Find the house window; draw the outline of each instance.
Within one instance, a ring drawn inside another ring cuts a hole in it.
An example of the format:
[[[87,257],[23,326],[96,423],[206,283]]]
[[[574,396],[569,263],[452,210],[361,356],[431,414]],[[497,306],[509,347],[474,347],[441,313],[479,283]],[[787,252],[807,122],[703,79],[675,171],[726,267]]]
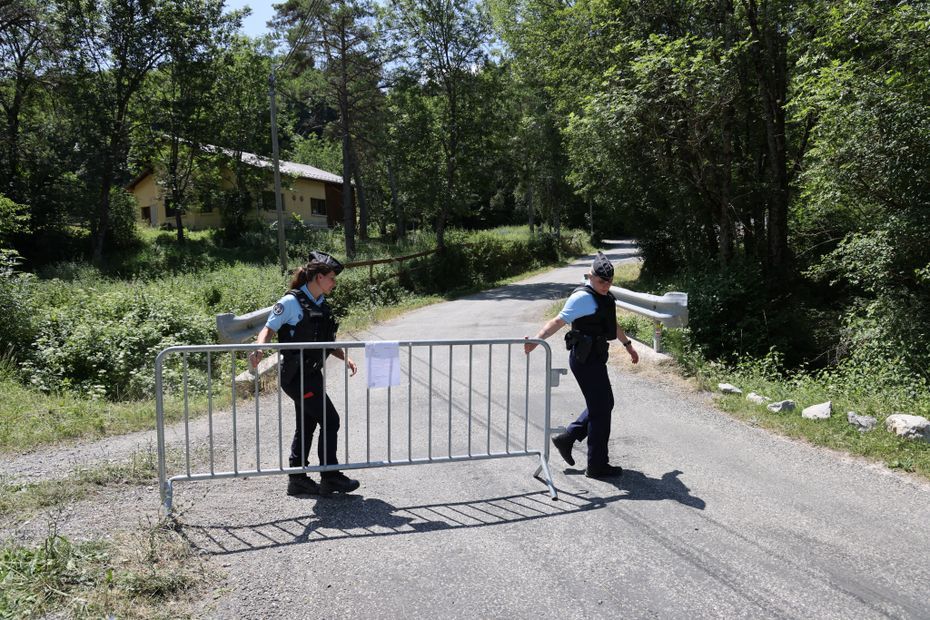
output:
[[[272,211],[276,210],[276,206],[275,201],[274,192],[270,191],[262,192],[261,199],[261,207],[263,210]],[[282,201],[282,205],[284,204],[285,198],[283,191],[281,195]]]
[[[147,222],[151,222],[151,207],[142,207],[141,211],[142,219]]]
[[[312,198],[310,199],[311,207],[311,213],[315,215],[321,215],[325,216],[327,214],[326,205],[326,201],[322,199]]]
[[[216,201],[216,195],[210,193],[202,197],[200,208],[201,213],[210,213],[214,210],[214,206]]]
[[[176,215],[177,211],[172,204],[171,199],[165,199],[165,209],[166,217],[173,217]]]

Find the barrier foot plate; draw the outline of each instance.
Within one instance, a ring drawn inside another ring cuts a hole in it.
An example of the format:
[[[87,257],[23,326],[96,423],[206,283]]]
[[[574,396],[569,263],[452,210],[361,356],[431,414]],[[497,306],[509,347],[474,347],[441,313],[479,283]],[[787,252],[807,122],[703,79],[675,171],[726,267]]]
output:
[[[557,490],[554,485],[547,461],[544,458],[540,453],[539,458],[540,463],[533,475],[533,477],[538,479],[546,484],[549,490],[550,496],[553,501],[558,500],[558,495]],[[544,473],[544,477],[540,477],[540,472]]]

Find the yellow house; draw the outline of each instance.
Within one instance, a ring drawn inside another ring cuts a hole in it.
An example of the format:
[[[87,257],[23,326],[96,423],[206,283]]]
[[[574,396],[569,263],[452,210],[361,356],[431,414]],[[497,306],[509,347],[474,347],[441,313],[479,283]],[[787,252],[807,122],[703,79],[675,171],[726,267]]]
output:
[[[286,218],[293,213],[298,213],[305,224],[322,228],[332,226],[342,221],[342,177],[308,165],[280,160],[282,202]],[[139,221],[154,227],[175,224],[175,211],[165,204],[165,189],[157,182],[156,173],[151,169],[146,169],[126,187],[135,197],[139,206]],[[265,189],[256,200],[255,208],[257,217],[269,222],[276,220],[276,208],[273,189],[273,164],[271,159],[243,152],[242,161],[248,165],[267,170],[268,181]],[[221,216],[218,210],[209,208],[200,211],[183,213],[182,220],[184,227],[191,230],[221,227]],[[227,170],[222,173],[222,188],[233,188],[231,171]],[[209,151],[220,151],[232,156],[230,150],[205,147]]]

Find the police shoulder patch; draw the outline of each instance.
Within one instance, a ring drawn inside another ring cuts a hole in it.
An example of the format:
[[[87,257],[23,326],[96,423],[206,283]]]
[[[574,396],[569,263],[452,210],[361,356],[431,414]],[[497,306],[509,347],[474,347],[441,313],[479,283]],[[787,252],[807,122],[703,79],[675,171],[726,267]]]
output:
[[[284,307],[282,303],[279,302],[274,305],[272,310],[273,314],[277,315],[281,315],[284,311]]]

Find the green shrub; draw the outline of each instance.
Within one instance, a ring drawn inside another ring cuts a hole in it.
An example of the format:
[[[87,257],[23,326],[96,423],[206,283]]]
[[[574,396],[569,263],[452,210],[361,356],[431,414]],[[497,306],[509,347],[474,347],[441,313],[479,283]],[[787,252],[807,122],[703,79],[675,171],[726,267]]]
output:
[[[402,281],[407,288],[422,293],[444,293],[452,290],[488,286],[515,274],[557,261],[563,255],[576,255],[584,252],[587,248],[586,237],[581,231],[568,231],[558,240],[552,235],[542,233],[530,238],[527,228],[501,228],[492,230],[468,232],[459,230],[451,230],[446,232],[446,251],[442,254],[435,254],[416,260],[404,270]]]
[[[0,312],[3,319],[0,323],[0,358],[21,359],[28,352],[35,337],[36,329],[34,317],[31,311],[32,305],[31,301],[34,279],[31,275],[16,271],[19,261],[18,255],[14,251],[0,249]]]
[[[0,248],[9,247],[11,236],[26,232],[29,219],[28,211],[27,207],[14,202],[2,194],[0,194]]]
[[[791,366],[815,357],[820,342],[812,335],[811,311],[802,304],[800,296],[789,292],[772,295],[767,291],[759,268],[750,262],[737,261],[723,269],[713,265],[684,272],[673,283],[653,281],[646,275],[638,286],[646,291],[661,295],[670,290],[686,291],[688,295],[689,328],[683,348],[698,348],[707,359],[735,360],[747,355],[755,357],[764,356],[772,346],[784,355]]]
[[[209,233],[192,233],[185,244],[178,244],[172,232],[142,231],[147,243],[127,271],[143,275],[130,282],[106,277],[104,273],[84,263],[58,263],[42,270],[49,279],[31,279],[14,273],[11,267],[0,273],[0,309],[16,319],[0,327],[3,342],[32,353],[19,366],[34,387],[48,393],[66,392],[111,400],[146,398],[153,394],[154,358],[164,347],[215,342],[214,316],[220,313],[242,314],[272,305],[284,292],[289,280],[273,260],[257,265],[231,261],[232,251],[218,248]],[[404,303],[415,289],[429,293],[490,285],[501,279],[557,259],[561,252],[579,253],[585,251],[585,235],[570,230],[559,243],[549,234],[530,238],[526,229],[514,227],[480,232],[449,231],[449,249],[444,256],[431,255],[402,268],[399,278],[396,264],[377,265],[370,276],[367,266],[344,271],[330,299],[338,318],[345,319],[355,311]],[[410,235],[402,244],[387,244],[375,238],[359,245],[357,260],[414,253],[433,246],[429,231]],[[305,230],[290,233],[303,235],[300,246],[288,248],[292,264],[297,264],[312,249],[321,249],[342,256],[333,232]],[[182,383],[181,356],[169,356],[163,377],[167,391],[175,389]],[[188,367],[190,388],[198,389],[207,379],[193,359]],[[252,230],[274,248],[276,241],[266,227]],[[214,362],[213,373],[229,372],[229,368]],[[35,308],[38,314],[23,312],[23,308]]]
[[[368,268],[361,268],[346,270],[339,276],[338,283],[329,300],[337,317],[344,317],[348,314],[351,307],[368,305],[375,306],[386,306],[396,304],[409,296],[409,292],[404,288],[396,275],[393,267],[379,266],[373,271],[373,277],[369,278]]]
[[[112,248],[124,249],[138,246],[141,240],[138,231],[137,222],[138,204],[133,194],[123,188],[113,188],[110,193],[109,237]]]
[[[832,319],[843,326],[837,332],[833,341],[837,359],[848,357],[856,364],[882,364],[886,360],[902,359],[909,370],[930,379],[930,332],[926,318],[930,316],[930,252],[926,240],[930,232],[930,215],[902,220],[900,216],[890,217],[883,225],[887,229],[847,235],[834,250],[806,272],[816,286],[830,288],[834,294],[841,293],[844,301],[843,311]],[[921,269],[913,265],[927,265]]]
[[[174,345],[211,343],[215,340],[212,321],[191,305],[172,298],[126,288],[95,295],[94,291],[71,288],[72,304],[55,307],[40,322],[33,356],[22,365],[31,383],[44,391],[67,389],[95,397],[118,399],[136,398],[152,395],[154,379],[153,363],[156,355],[163,349]],[[178,385],[181,370],[173,365],[165,370],[166,386]],[[192,384],[203,383],[203,378],[191,377]],[[180,363],[179,356],[173,356],[172,363]],[[93,303],[80,303],[91,298]]]

